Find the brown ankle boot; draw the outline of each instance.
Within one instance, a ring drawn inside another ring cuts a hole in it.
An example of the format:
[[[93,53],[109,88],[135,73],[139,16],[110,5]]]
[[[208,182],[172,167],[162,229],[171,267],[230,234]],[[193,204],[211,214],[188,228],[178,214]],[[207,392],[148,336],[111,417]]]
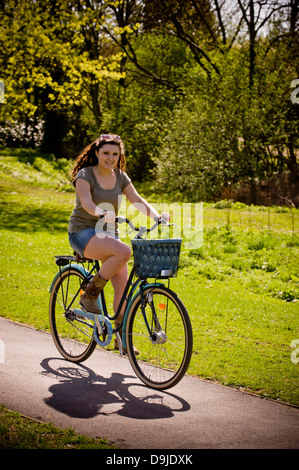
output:
[[[91,312],[100,314],[101,312],[98,306],[97,301],[98,296],[108,281],[101,278],[98,272],[89,282],[84,293],[81,296],[79,304],[84,307],[85,310]]]

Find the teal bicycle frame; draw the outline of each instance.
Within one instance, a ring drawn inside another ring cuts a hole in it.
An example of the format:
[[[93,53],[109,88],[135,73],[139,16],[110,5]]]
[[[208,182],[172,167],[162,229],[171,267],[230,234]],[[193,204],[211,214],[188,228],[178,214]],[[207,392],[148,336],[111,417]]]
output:
[[[151,333],[149,325],[146,316],[143,299],[143,292],[145,288],[158,286],[165,284],[158,282],[152,283],[148,283],[146,279],[138,278],[134,283],[132,283],[135,272],[135,267],[133,266],[122,296],[121,300],[115,315],[110,316],[108,312],[105,300],[104,290],[102,290],[97,300],[98,305],[102,313],[98,314],[86,311],[82,309],[73,309],[74,314],[80,318],[80,322],[84,323],[83,318],[87,319],[93,323],[93,337],[99,346],[104,347],[110,344],[114,332],[118,342],[120,354],[123,354],[123,349],[126,348],[126,334],[125,336],[128,314],[132,304],[140,294],[141,300],[141,307],[145,323],[147,327],[150,336]],[[77,263],[65,265],[58,271],[53,280],[50,289],[50,293],[57,279],[63,272],[74,268],[79,270],[84,276],[87,279],[91,278],[94,270],[98,271],[100,267],[99,262],[95,259],[93,268],[90,272],[83,266]],[[114,330],[111,322],[117,318],[125,300],[126,304],[122,324]],[[106,327],[106,337],[103,341],[98,337],[103,334],[103,330],[104,324]],[[66,308],[70,309],[76,296]],[[119,333],[121,328],[123,330],[122,341]],[[79,295],[80,287],[77,294]]]

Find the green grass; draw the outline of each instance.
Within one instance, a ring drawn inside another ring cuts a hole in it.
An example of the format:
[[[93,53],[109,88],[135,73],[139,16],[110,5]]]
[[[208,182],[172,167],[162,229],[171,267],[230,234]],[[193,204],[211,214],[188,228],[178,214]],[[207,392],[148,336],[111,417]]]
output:
[[[24,416],[17,412],[11,411],[0,404],[0,449],[115,449],[115,447],[106,441],[99,439],[92,439],[76,433],[71,429],[62,430],[49,423],[42,423]]]
[[[30,149],[10,149],[0,148],[0,159],[1,163],[0,170],[0,180],[11,181],[17,180],[20,182],[41,188],[57,189],[64,191],[73,191],[69,178],[69,174],[71,162],[65,159],[56,159],[52,154],[40,154],[38,151]]]
[[[299,236],[298,232],[299,210],[280,207],[266,208],[223,202],[214,204],[204,204],[204,242],[202,247],[192,250],[182,249],[179,276],[171,281],[171,287],[179,293],[189,312],[192,322],[194,334],[194,350],[189,370],[189,374],[293,404],[299,404],[299,364],[291,360],[292,341],[299,338],[299,282]],[[0,153],[1,180],[0,187],[1,215],[0,221],[1,289],[1,315],[43,330],[49,330],[48,311],[49,287],[57,268],[54,261],[54,254],[71,254],[67,234],[68,220],[74,204],[75,195],[69,182],[59,187],[55,178],[67,178],[68,163],[59,164],[52,158],[27,151],[11,152],[3,149]],[[36,160],[40,162],[37,170],[32,163]],[[17,174],[12,177],[14,165],[17,169]]]

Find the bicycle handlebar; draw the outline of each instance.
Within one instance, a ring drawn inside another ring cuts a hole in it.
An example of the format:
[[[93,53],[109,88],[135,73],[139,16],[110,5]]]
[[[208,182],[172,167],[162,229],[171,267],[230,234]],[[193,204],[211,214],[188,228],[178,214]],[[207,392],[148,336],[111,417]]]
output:
[[[153,230],[159,225],[161,224],[161,220],[158,219],[156,220],[154,225],[150,228],[142,227],[135,227],[131,220],[125,217],[119,216],[117,217],[116,218],[116,222],[121,224],[122,223],[127,223],[131,228],[133,230],[138,232],[141,229],[147,232],[149,232]]]
[[[129,225],[131,229],[137,232],[138,232],[136,238],[140,238],[146,233],[148,233],[152,231],[160,225],[171,226],[175,224],[170,224],[164,219],[159,219],[158,217],[154,218],[155,222],[153,226],[151,228],[141,227],[135,227],[131,220],[125,217],[121,216],[117,216],[115,219],[115,222],[121,224],[125,222]],[[106,214],[100,214],[99,219],[103,218]]]

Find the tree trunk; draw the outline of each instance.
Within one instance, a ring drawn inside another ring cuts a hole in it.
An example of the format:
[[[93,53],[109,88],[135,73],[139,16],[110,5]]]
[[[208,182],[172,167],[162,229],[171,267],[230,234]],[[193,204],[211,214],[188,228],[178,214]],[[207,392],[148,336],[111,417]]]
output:
[[[250,50],[250,55],[249,76],[249,87],[252,88],[253,86],[254,81],[255,65],[255,42],[256,36],[254,12],[254,1],[250,0],[250,17],[249,22]]]
[[[58,157],[63,157],[63,138],[65,137],[67,129],[67,120],[65,116],[54,111],[46,110],[45,115],[45,123],[43,140],[41,146],[41,151],[45,153],[51,153]]]

